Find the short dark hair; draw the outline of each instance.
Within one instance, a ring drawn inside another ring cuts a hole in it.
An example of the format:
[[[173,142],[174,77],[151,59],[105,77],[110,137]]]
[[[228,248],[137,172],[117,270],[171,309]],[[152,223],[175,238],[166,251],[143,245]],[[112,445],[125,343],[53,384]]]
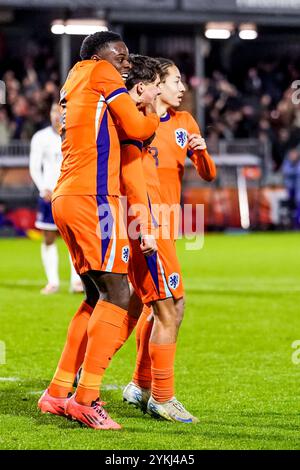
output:
[[[162,83],[166,78],[168,74],[168,69],[171,67],[177,65],[170,59],[165,58],[161,57],[159,57],[155,59],[159,62],[161,70],[160,77]]]
[[[110,31],[100,31],[86,37],[83,41],[80,50],[80,54],[81,60],[89,60],[93,55],[98,53],[103,48],[107,47],[108,43],[122,41],[121,36],[117,33]]]
[[[128,77],[126,81],[126,86],[128,90],[131,90],[137,83],[141,82],[146,83],[150,83],[154,82],[158,74],[160,77],[161,70],[159,62],[155,59],[150,57],[136,54],[130,54],[129,59],[131,66]]]

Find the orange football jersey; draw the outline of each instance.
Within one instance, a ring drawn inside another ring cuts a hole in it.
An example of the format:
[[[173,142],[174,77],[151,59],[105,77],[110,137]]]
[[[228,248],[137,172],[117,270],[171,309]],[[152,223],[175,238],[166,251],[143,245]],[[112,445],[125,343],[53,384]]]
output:
[[[190,113],[183,111],[178,111],[170,110],[165,116],[160,118],[160,124],[156,132],[156,136],[151,145],[150,150],[156,156],[158,173],[160,182],[160,189],[163,202],[171,205],[180,203],[181,187],[185,161],[187,156],[191,159],[199,174],[204,179],[210,181],[215,177],[216,173],[215,165],[207,150],[193,152],[188,149],[188,136],[191,134],[201,134],[199,127]]]
[[[143,148],[143,142],[131,139],[127,139],[123,137],[121,138],[122,158],[121,178],[122,188],[122,194],[127,195],[129,207],[135,204],[141,204],[150,208],[148,214],[144,211],[145,216],[142,225],[146,224],[150,229],[149,218],[149,214],[151,214],[152,228],[166,223],[163,218],[163,214],[160,214],[160,208],[163,203],[161,193],[161,188],[157,168],[157,156],[152,147],[147,147]]]
[[[63,114],[61,134],[63,159],[60,177],[52,198],[62,195],[120,195],[120,145],[115,120],[124,129],[130,138],[145,139],[152,135],[158,125],[159,120],[155,113],[146,117],[138,111],[133,101],[128,94],[121,76],[115,68],[107,61],[84,60],[77,63],[70,72],[61,92],[61,103]]]

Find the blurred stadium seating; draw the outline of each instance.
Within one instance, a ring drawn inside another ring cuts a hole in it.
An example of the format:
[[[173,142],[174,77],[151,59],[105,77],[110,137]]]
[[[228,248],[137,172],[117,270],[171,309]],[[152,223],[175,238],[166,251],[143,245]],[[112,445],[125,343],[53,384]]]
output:
[[[78,58],[78,51],[82,36],[72,36],[68,50],[64,49],[63,38],[50,32],[51,22],[57,18],[100,18],[106,20],[110,28],[121,32],[131,51],[157,56],[167,56],[175,60],[184,75],[188,90],[182,107],[189,110],[199,119],[211,153],[217,159],[219,170],[218,180],[212,186],[200,181],[191,167],[187,166],[184,182],[183,202],[206,203],[206,227],[212,229],[221,229],[241,226],[241,192],[247,184],[246,197],[249,203],[250,229],[291,228],[281,170],[283,161],[290,149],[298,149],[300,136],[300,107],[293,102],[291,84],[299,77],[300,61],[299,34],[296,27],[300,16],[300,0],[272,0],[261,2],[254,0],[217,0],[213,2],[206,0],[100,0],[58,0],[38,2],[30,0],[25,3],[17,0],[0,0],[0,80],[6,84],[6,102],[0,108],[0,197],[2,214],[21,207],[34,212],[36,193],[28,175],[28,157],[30,137],[38,130],[46,126],[51,102],[58,100],[64,61],[75,62]],[[209,40],[205,38],[205,24],[211,21],[232,21],[233,29],[228,40]],[[240,24],[254,22],[259,36],[253,41],[243,41],[238,35]],[[257,157],[256,164],[249,164],[249,157]]]

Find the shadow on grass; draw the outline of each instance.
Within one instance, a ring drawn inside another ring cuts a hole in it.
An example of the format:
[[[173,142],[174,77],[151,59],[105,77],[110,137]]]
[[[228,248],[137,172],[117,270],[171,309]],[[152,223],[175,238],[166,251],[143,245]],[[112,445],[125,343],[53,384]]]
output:
[[[83,429],[88,430],[86,426],[80,423],[62,417],[49,414],[42,414],[37,407],[37,403],[43,391],[49,383],[42,380],[31,380],[26,382],[11,384],[0,391],[0,410],[2,416],[17,417],[22,417],[30,419],[34,419],[37,426],[56,426],[58,429],[65,430],[79,431]],[[120,391],[105,391],[102,398],[108,403],[105,407],[112,416],[124,426],[123,431],[138,435],[142,433],[151,434],[154,426],[157,432],[160,427],[164,434],[178,436],[178,434],[184,434],[188,430],[185,425],[169,423],[162,420],[158,420],[144,414],[139,410],[122,402]]]
[[[101,448],[111,448],[113,444],[126,446],[127,441],[139,443],[141,438],[151,440],[153,436],[161,436],[161,444],[166,440],[190,443],[193,448],[209,448],[212,443],[220,441],[220,446],[230,447],[233,440],[239,442],[243,448],[249,446],[257,448],[300,448],[299,439],[299,427],[296,426],[298,413],[272,411],[252,412],[247,410],[234,412],[220,410],[220,418],[216,418],[216,410],[210,410],[197,426],[188,426],[184,424],[170,423],[163,421],[155,420],[148,415],[144,416],[140,411],[126,404],[122,403],[120,390],[116,391],[105,391],[102,398],[108,402],[106,407],[111,415],[124,427],[120,432],[110,431],[101,434]],[[0,394],[0,408],[2,416],[27,418],[28,422],[26,426],[32,427],[32,421],[36,427],[35,431],[40,434],[42,441],[49,432],[61,432],[61,437],[65,436],[68,440],[67,445],[69,445],[71,433],[76,442],[75,436],[81,440],[82,445],[89,442],[84,440],[84,436],[93,436],[97,437],[93,430],[89,429],[77,422],[70,421],[62,417],[41,414],[37,407],[37,402],[40,395],[36,392],[44,389],[47,384],[44,380],[31,380],[16,384],[8,384]],[[91,446],[97,445],[97,440],[90,442]],[[110,441],[114,435],[117,440]],[[282,420],[278,423],[273,421]]]

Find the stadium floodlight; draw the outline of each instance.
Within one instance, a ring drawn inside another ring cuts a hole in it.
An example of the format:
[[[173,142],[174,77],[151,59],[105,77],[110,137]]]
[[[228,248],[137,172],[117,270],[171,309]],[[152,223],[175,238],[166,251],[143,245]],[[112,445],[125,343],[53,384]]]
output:
[[[244,40],[253,40],[257,38],[258,36],[256,25],[252,24],[241,24],[239,28],[239,37]]]
[[[99,31],[107,31],[108,29],[107,25],[105,21],[100,19],[99,20],[81,19],[70,19],[65,21],[61,20],[56,20],[52,23],[51,28],[51,33],[61,35],[61,34],[74,35],[87,35],[92,34]]]
[[[61,82],[63,83],[65,80],[71,65],[71,41],[73,35],[81,35],[86,36],[101,31],[107,31],[108,27],[106,21],[103,19],[84,19],[70,19],[66,20],[58,19],[52,22],[51,27],[51,32],[56,35],[60,35],[60,41],[61,45],[60,50],[60,70]]]
[[[234,27],[232,23],[212,23],[212,22],[206,24],[205,33],[206,38],[211,39],[223,39],[225,40],[230,38],[232,32]]]
[[[64,34],[65,32],[65,27],[63,23],[58,23],[58,22],[51,25],[51,32],[54,34]]]

